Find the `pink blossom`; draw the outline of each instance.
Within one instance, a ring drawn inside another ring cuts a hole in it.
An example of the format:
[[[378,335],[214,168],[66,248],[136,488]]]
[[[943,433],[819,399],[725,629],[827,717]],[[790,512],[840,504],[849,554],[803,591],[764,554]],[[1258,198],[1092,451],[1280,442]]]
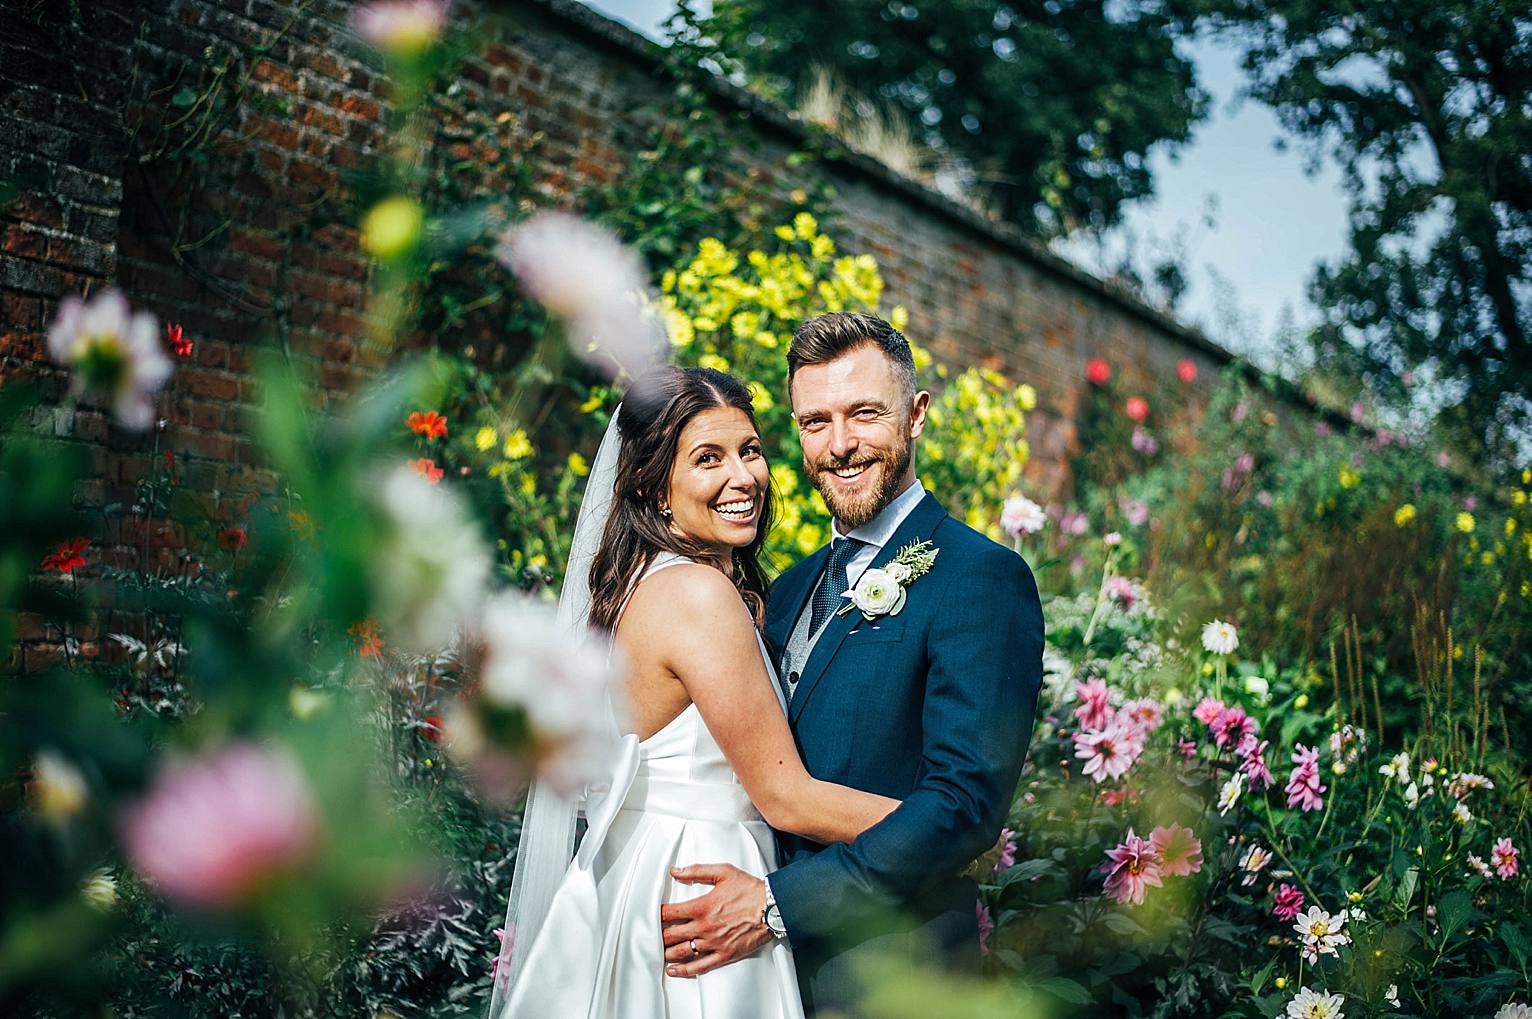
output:
[[[1249,406],[1246,401],[1240,400],[1234,406],[1231,411],[1230,418],[1233,423],[1237,424],[1243,421],[1248,414]]]
[[[1317,435],[1324,437],[1331,434],[1331,427],[1327,422],[1323,421],[1316,422],[1315,430]]]
[[[47,346],[52,359],[75,370],[76,391],[93,390],[113,400],[113,413],[123,427],[142,432],[154,422],[153,397],[172,376],[173,365],[160,344],[158,320],[149,311],[133,312],[126,297],[117,289],[105,289],[86,300],[71,294],[62,300],[48,331]]]
[[[1156,730],[1163,722],[1163,712],[1159,703],[1151,698],[1140,698],[1126,702],[1116,716],[1119,721],[1124,721],[1138,731],[1142,738]]]
[[[1107,851],[1108,862],[1100,867],[1101,872],[1107,875],[1103,893],[1120,903],[1142,904],[1147,888],[1162,886],[1162,862],[1158,851],[1151,841],[1139,838],[1130,830],[1126,838],[1120,845]]]
[[[1003,506],[1000,518],[1001,528],[1013,538],[1036,533],[1046,525],[1047,515],[1040,505],[1025,496],[1018,495],[1006,500]]]
[[[1350,417],[1353,422],[1359,422],[1363,419],[1364,409],[1362,403],[1358,401],[1353,403],[1350,409]]]
[[[310,793],[297,763],[288,754],[247,743],[233,745],[201,758],[171,761],[163,766],[146,796],[127,810],[121,822],[123,843],[129,860],[145,879],[168,897],[201,907],[235,906],[248,898],[268,877],[302,864],[315,849],[318,827]]]
[[[1076,718],[1082,729],[1100,729],[1106,726],[1113,716],[1113,710],[1110,704],[1110,692],[1104,681],[1098,677],[1076,685],[1075,691],[1080,703],[1075,710]]]
[[[1307,811],[1320,810],[1323,806],[1322,795],[1327,788],[1319,783],[1318,770],[1318,748],[1306,748],[1301,744],[1296,744],[1292,758],[1296,766],[1286,786],[1287,806]]]
[[[1015,864],[1016,860],[1017,848],[1014,832],[1008,828],[1003,828],[1000,838],[1003,842],[1001,853],[993,869],[992,874],[997,875]]]
[[[1140,735],[1126,724],[1114,720],[1101,730],[1080,732],[1072,737],[1076,747],[1075,757],[1087,761],[1081,773],[1092,778],[1099,783],[1119,778],[1131,768],[1142,752],[1143,746]]]
[[[979,937],[980,951],[981,955],[987,956],[990,951],[988,941],[994,929],[993,920],[989,909],[981,902],[976,901],[976,915]]]
[[[1238,707],[1227,707],[1216,717],[1210,726],[1215,744],[1220,749],[1227,747],[1238,748],[1246,738],[1255,734],[1255,723],[1244,710]]]
[[[1214,722],[1225,710],[1225,706],[1221,701],[1211,697],[1204,697],[1198,704],[1193,712],[1193,718],[1205,725],[1211,726]]]
[[[1060,529],[1062,533],[1073,536],[1085,535],[1089,527],[1088,519],[1085,514],[1078,512],[1070,512],[1063,515],[1060,521]]]
[[[1148,432],[1141,427],[1135,427],[1130,439],[1130,444],[1134,450],[1147,456],[1153,456],[1158,452],[1159,442]]]
[[[1274,502],[1274,497],[1270,491],[1263,489],[1257,493],[1256,498],[1257,503],[1264,508],[1270,508]]]
[[[1149,520],[1150,510],[1146,503],[1138,500],[1125,500],[1121,507],[1125,517],[1129,524],[1135,527],[1141,526]]]
[[[1451,456],[1447,451],[1443,450],[1438,452],[1436,459],[1437,464],[1440,468],[1445,469],[1449,467],[1451,463]]]
[[[356,8],[353,14],[353,25],[359,37],[379,47],[403,55],[414,55],[424,50],[442,34],[446,24],[448,3],[444,0],[376,0]]]
[[[1185,760],[1189,761],[1195,757],[1197,751],[1198,745],[1195,740],[1182,740],[1178,742],[1177,747]]]
[[[1291,884],[1283,883],[1276,887],[1273,895],[1274,901],[1273,915],[1278,919],[1289,923],[1301,912],[1305,900],[1302,891]]]
[[[1270,741],[1262,740],[1258,742],[1253,734],[1241,741],[1237,751],[1242,759],[1239,770],[1246,775],[1253,791],[1267,788],[1274,784],[1274,777],[1266,764],[1265,753]]]
[[[1199,872],[1203,864],[1202,846],[1192,830],[1175,823],[1168,826],[1157,827],[1151,832],[1150,841],[1161,859],[1162,873],[1167,876],[1188,876]]]
[[[1493,845],[1491,853],[1491,862],[1500,878],[1509,879],[1515,876],[1518,872],[1518,851],[1508,837],[1502,837]]]
[[[1475,496],[1469,495],[1462,499],[1462,506],[1465,511],[1472,512],[1477,509],[1477,500]]]
[[[1131,580],[1120,575],[1112,575],[1104,585],[1104,592],[1108,598],[1125,608],[1131,608],[1137,599],[1137,593]]]

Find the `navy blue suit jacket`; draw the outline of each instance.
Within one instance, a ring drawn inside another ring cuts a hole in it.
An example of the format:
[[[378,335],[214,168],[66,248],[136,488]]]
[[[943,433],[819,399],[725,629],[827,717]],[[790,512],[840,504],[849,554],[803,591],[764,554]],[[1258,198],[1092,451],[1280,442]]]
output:
[[[977,965],[976,885],[956,875],[994,843],[1009,810],[1030,739],[1042,674],[1043,618],[1035,581],[1023,558],[947,515],[935,497],[927,493],[872,562],[881,567],[908,543],[928,538],[939,551],[931,572],[910,584],[902,612],[868,621],[857,610],[830,619],[801,672],[788,715],[806,770],[820,779],[900,799],[901,806],[850,844],[821,845],[788,833],[778,833],[783,865],[769,879],[795,952],[806,1005],[854,1004],[853,980],[836,964],[892,927],[923,938],[920,958],[951,966]],[[778,657],[823,569],[828,549],[822,549],[782,574],[770,591],[765,627],[766,638]]]

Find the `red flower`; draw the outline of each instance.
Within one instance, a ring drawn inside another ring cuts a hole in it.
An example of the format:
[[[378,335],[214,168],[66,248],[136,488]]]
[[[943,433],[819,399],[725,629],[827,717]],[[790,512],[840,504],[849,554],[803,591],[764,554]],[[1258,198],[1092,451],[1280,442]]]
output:
[[[248,543],[248,536],[246,531],[242,526],[232,525],[223,529],[218,533],[217,540],[220,547],[227,551],[237,552],[245,548]]]
[[[1146,400],[1138,396],[1132,396],[1126,401],[1125,410],[1126,416],[1135,422],[1143,422],[1147,417],[1150,409]]]
[[[168,323],[166,327],[167,338],[177,357],[184,358],[189,358],[193,351],[193,342],[183,338],[183,327],[179,324]]]
[[[176,461],[174,451],[166,450],[162,452],[167,471],[173,479],[176,467]]]
[[[1087,361],[1086,368],[1086,378],[1093,385],[1104,385],[1111,376],[1111,368],[1106,360],[1098,358],[1092,358]]]
[[[409,462],[411,466],[432,485],[438,484],[444,475],[444,470],[435,464],[434,460],[423,457]]]
[[[407,424],[411,431],[429,440],[446,436],[448,431],[447,420],[435,410],[424,412],[412,412],[407,419]]]
[[[1191,359],[1182,359],[1177,362],[1176,371],[1177,375],[1181,382],[1188,384],[1194,383],[1198,375],[1198,370],[1196,365]]]
[[[379,635],[376,622],[370,619],[366,619],[353,624],[346,632],[356,640],[358,654],[363,657],[375,657],[379,656],[384,645]]]
[[[434,743],[439,743],[443,733],[443,721],[439,716],[431,715],[425,717],[422,733],[427,740]]]
[[[89,538],[77,537],[60,543],[56,546],[54,551],[43,558],[41,565],[43,571],[56,570],[67,573],[72,571],[77,567],[85,565],[84,552],[90,544]]]

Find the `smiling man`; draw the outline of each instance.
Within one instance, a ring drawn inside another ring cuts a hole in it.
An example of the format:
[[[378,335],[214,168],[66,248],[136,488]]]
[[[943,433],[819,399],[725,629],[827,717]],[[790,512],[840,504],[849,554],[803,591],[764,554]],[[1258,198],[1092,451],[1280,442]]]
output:
[[[788,697],[791,727],[807,768],[816,777],[899,799],[902,805],[852,843],[826,846],[783,832],[778,835],[783,865],[764,882],[728,866],[698,866],[673,871],[677,880],[714,885],[700,898],[662,907],[669,974],[687,977],[718,968],[780,937],[792,944],[806,1010],[857,1015],[867,973],[881,960],[958,972],[978,969],[975,881],[960,874],[995,841],[1010,805],[1030,736],[1042,672],[1043,620],[1035,582],[1023,559],[949,516],[916,478],[916,446],[927,422],[930,395],[919,389],[910,343],[887,322],[869,315],[832,312],[800,327],[788,352],[790,396],[804,454],[804,469],[834,517],[832,543],[786,571],[772,588],[764,626]],[[693,958],[692,938],[712,949]]]

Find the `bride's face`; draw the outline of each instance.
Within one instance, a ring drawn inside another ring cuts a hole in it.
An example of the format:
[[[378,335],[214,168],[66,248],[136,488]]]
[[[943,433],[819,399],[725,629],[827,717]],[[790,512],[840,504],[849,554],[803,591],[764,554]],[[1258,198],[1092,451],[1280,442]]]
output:
[[[734,407],[707,409],[691,418],[682,430],[669,480],[668,505],[672,512],[671,527],[690,538],[723,551],[744,547],[753,542],[763,513],[770,472],[758,436],[746,413]]]

